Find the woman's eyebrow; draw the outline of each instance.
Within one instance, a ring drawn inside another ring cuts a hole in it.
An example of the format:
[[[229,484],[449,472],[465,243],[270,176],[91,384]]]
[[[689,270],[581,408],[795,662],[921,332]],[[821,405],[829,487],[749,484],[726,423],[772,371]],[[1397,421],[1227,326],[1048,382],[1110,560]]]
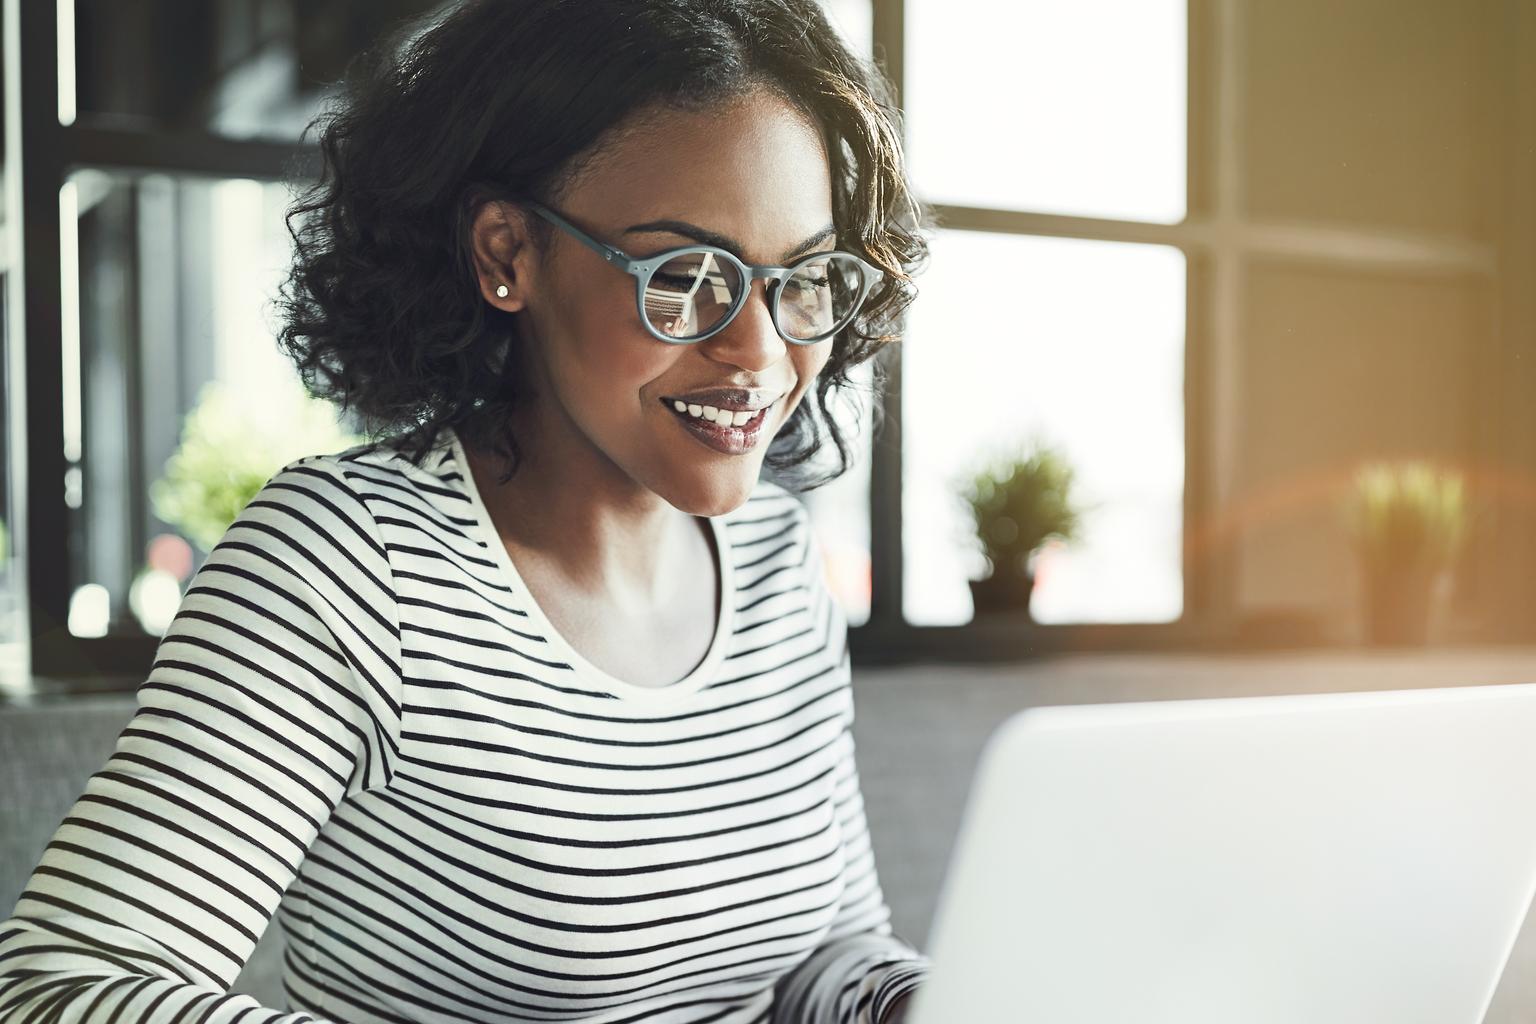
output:
[[[674,220],[657,220],[625,228],[624,234],[639,233],[669,233],[681,235],[699,242],[727,250],[740,259],[742,246],[736,240],[687,222]],[[835,237],[836,231],[834,224],[829,224],[788,251],[782,259],[786,263],[822,242]]]

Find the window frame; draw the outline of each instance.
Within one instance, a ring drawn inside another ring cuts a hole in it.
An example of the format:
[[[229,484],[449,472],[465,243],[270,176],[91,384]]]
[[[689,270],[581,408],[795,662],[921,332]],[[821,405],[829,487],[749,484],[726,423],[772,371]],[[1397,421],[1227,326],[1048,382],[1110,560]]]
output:
[[[15,272],[7,275],[10,338],[23,340],[23,396],[6,396],[24,407],[24,442],[11,472],[22,483],[13,538],[26,591],[23,616],[33,686],[51,681],[75,690],[115,691],[136,686],[150,668],[160,638],[147,635],[72,636],[67,625],[72,573],[37,568],[71,565],[71,510],[66,503],[64,481],[70,467],[64,450],[62,282],[59,192],[67,178],[78,169],[280,181],[293,174],[317,178],[321,165],[317,146],[193,133],[115,128],[79,119],[68,125],[59,122],[58,12],[54,5],[4,0],[7,208],[17,212],[9,224]]]
[[[1193,558],[1189,539],[1195,524],[1206,520],[1213,498],[1205,426],[1209,419],[1207,363],[1210,309],[1214,195],[1207,156],[1216,109],[1198,101],[1212,93],[1211,29],[1219,17],[1229,33],[1236,13],[1235,0],[1187,0],[1187,55],[1186,217],[1174,225],[936,203],[929,205],[946,230],[1067,238],[1169,246],[1179,250],[1186,259],[1186,311],[1184,425],[1185,465],[1181,559],[1184,598],[1182,616],[1173,622],[1050,624],[992,618],[951,626],[909,624],[903,615],[903,562],[901,345],[882,351],[890,381],[883,434],[874,441],[871,472],[872,595],[869,621],[850,630],[850,649],[864,663],[897,663],[915,661],[1017,661],[1045,653],[1217,649],[1235,645],[1238,630],[1212,616],[1213,598],[1233,569],[1220,552]],[[905,0],[873,0],[874,55],[895,86],[898,108],[905,89]],[[1221,91],[1231,107],[1234,83],[1221,81]],[[1223,68],[1229,80],[1236,69]]]
[[[935,203],[931,207],[945,229],[1168,246],[1182,252],[1186,262],[1184,410],[1185,469],[1181,557],[1184,597],[1182,618],[1165,624],[1048,624],[990,619],[953,626],[913,626],[902,620],[901,346],[891,347],[886,433],[874,446],[872,481],[873,592],[870,622],[850,635],[850,647],[865,663],[1015,661],[1052,653],[1240,651],[1353,647],[1353,635],[1317,617],[1278,618],[1244,611],[1239,602],[1239,528],[1232,515],[1239,484],[1235,427],[1240,427],[1244,280],[1251,266],[1275,258],[1364,270],[1471,273],[1497,282],[1502,271],[1494,246],[1453,239],[1406,237],[1388,230],[1320,224],[1265,223],[1247,215],[1244,191],[1245,74],[1243,56],[1248,0],[1187,0],[1186,215],[1180,223],[1164,224]],[[904,84],[903,0],[874,0],[874,50],[897,88],[898,107]],[[1526,640],[1532,631],[1493,624],[1464,642]],[[1492,532],[1505,543],[1523,544],[1501,523]]]

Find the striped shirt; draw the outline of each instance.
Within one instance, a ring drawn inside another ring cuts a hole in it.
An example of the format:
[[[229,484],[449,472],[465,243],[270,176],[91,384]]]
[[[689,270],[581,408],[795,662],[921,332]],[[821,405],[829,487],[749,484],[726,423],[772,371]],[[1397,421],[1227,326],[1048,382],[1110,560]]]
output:
[[[526,1021],[868,1024],[924,977],[929,962],[892,931],[869,843],[855,762],[846,620],[825,585],[805,506],[781,486],[762,479],[742,507],[709,520],[719,553],[721,612],[707,655],[683,680],[662,687],[629,684],[590,664],[558,634],[529,594],[488,516],[452,431],[418,465],[387,446],[305,457],[281,469],[242,513],[194,576],[113,752],[59,827],[0,934],[0,1024],[306,1024],[446,1024]],[[270,1008],[229,989],[274,913],[284,929],[283,1008]]]

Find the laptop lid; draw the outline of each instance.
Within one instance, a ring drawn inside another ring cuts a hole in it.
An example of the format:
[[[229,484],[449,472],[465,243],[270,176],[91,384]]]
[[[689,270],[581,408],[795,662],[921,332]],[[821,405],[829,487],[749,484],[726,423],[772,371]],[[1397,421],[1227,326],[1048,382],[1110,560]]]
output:
[[[943,883],[929,947],[935,969],[913,999],[912,1024],[961,1022],[1243,1024],[1476,1024],[1483,1019],[1536,887],[1536,684],[1033,708],[1011,717],[988,738]]]

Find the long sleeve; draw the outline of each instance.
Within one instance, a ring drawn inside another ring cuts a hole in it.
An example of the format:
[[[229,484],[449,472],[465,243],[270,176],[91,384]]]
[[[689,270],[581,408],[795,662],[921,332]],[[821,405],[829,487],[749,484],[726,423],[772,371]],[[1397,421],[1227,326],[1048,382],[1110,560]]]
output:
[[[400,702],[400,630],[389,560],[376,524],[332,457],[311,456],[286,466],[263,487],[199,568],[136,696],[136,709],[105,766],[96,772],[50,841],[8,920],[0,921],[0,1024],[306,1024],[313,1015],[261,1007],[252,997],[228,992],[316,838],[342,799],[388,782],[398,758]]]
[[[815,951],[777,984],[771,1024],[878,1024],[893,1000],[918,986],[930,969],[930,960],[892,932],[889,909],[880,885],[866,819],[852,733],[853,707],[850,687],[844,729],[836,741],[838,770],[835,786],[835,802],[845,860],[843,894],[829,932]],[[812,540],[807,560],[808,585],[825,590],[819,552]],[[836,625],[846,636],[846,621],[833,605]],[[848,669],[847,643],[843,644],[844,672]],[[832,601],[830,593],[822,593],[823,600]]]
[[[839,784],[838,814],[843,836],[846,861],[844,894],[831,930],[817,950],[779,983],[771,1024],[878,1024],[891,1002],[919,984],[929,971],[929,960],[893,933],[889,921],[890,913],[881,891],[865,820],[851,733],[845,731],[841,737],[843,769]]]

